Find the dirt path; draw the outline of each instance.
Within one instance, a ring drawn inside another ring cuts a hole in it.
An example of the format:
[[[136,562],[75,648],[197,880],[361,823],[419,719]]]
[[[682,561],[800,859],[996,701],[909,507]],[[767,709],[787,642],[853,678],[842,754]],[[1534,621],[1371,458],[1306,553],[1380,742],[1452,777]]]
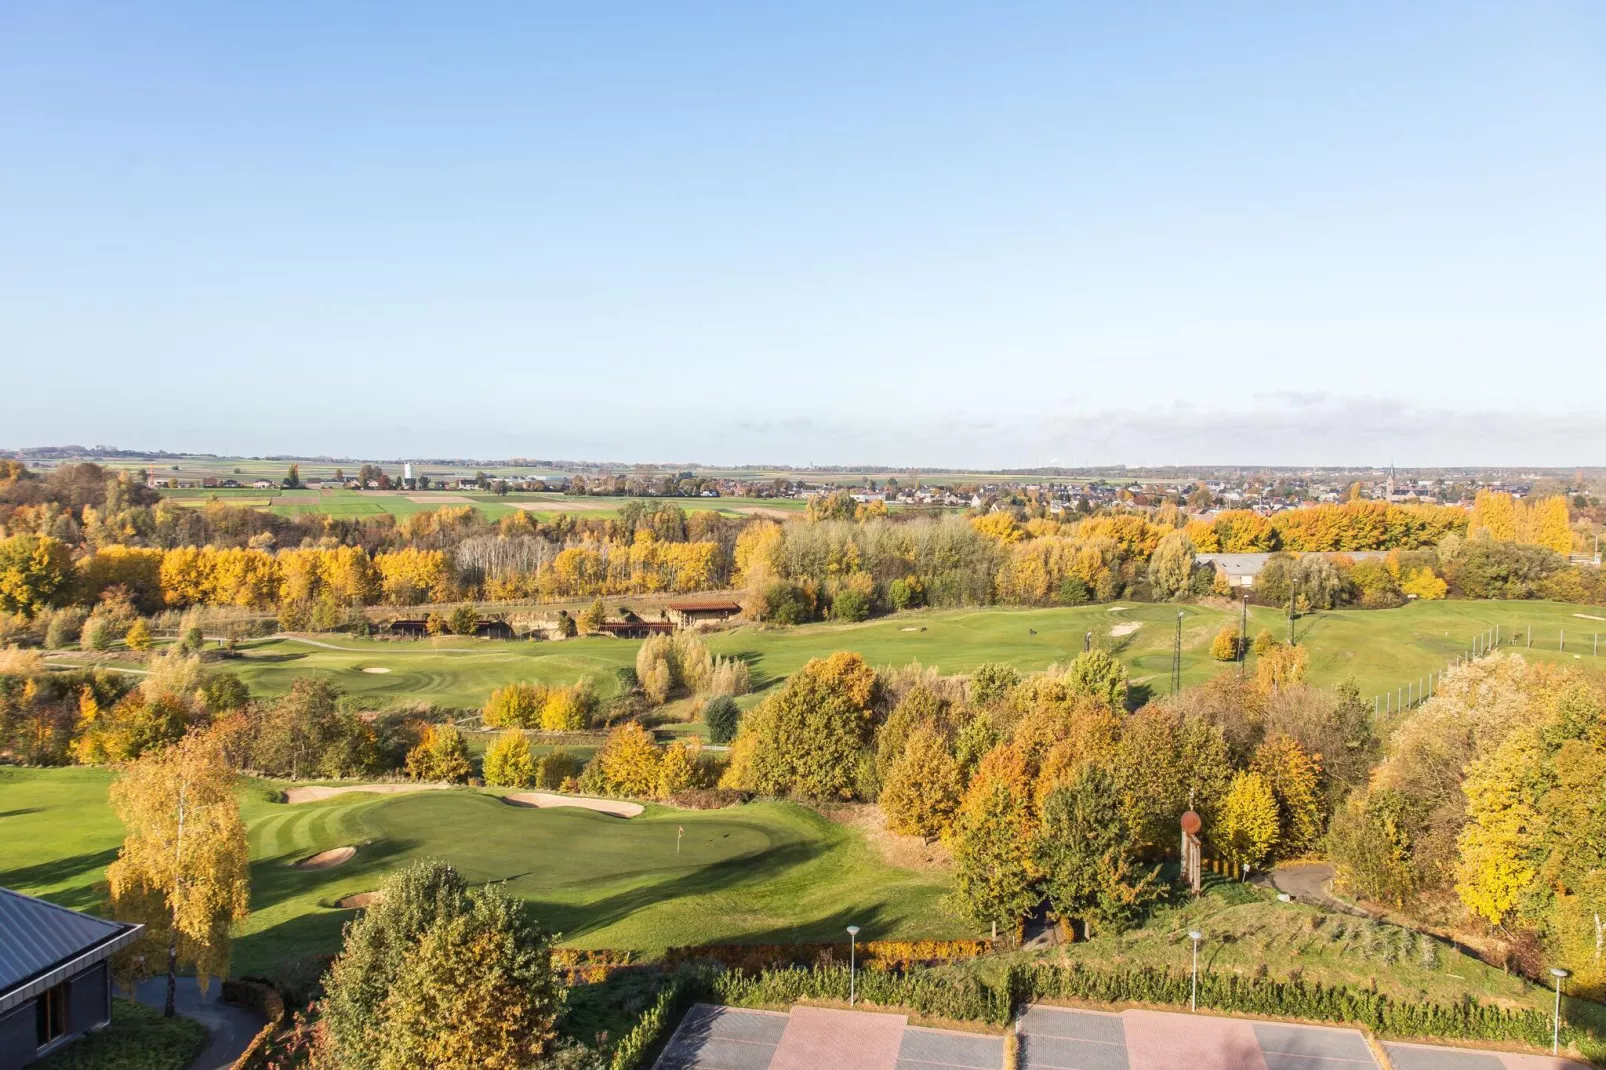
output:
[[[451,785],[428,783],[382,783],[378,784],[330,786],[310,786],[291,788],[285,791],[286,802],[290,804],[318,801],[346,793],[357,792],[388,794],[432,790],[444,790]]]
[[[502,801],[515,805],[543,808],[568,807],[581,808],[627,818],[637,816],[645,810],[640,804],[625,801],[572,796],[541,792],[521,792],[504,796]]]
[[[1276,890],[1287,894],[1297,901],[1331,911],[1365,917],[1369,915],[1335,898],[1329,891],[1330,883],[1334,875],[1333,867],[1327,863],[1305,863],[1283,867],[1270,872],[1270,883]]]

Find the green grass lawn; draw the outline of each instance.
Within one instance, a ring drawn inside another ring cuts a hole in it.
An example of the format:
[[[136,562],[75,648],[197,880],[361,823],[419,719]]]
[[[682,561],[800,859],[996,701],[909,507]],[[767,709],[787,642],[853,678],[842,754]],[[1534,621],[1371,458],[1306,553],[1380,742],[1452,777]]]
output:
[[[206,1027],[198,1021],[182,1016],[166,1019],[160,1011],[126,999],[113,998],[111,1025],[100,1031],[77,1039],[33,1065],[33,1070],[185,1070],[207,1044],[209,1034]]]
[[[997,608],[906,613],[850,625],[821,623],[792,628],[739,627],[707,638],[714,653],[748,660],[757,687],[771,687],[811,659],[844,649],[858,651],[876,665],[903,665],[915,660],[948,673],[967,672],[988,661],[1007,661],[1026,673],[1075,658],[1089,633],[1123,659],[1137,684],[1159,694],[1168,689],[1173,634],[1179,610],[1183,616],[1183,682],[1188,685],[1236,668],[1209,658],[1209,643],[1222,624],[1237,624],[1235,612],[1210,606],[1125,603],[1115,606],[1033,609]],[[615,668],[632,665],[639,642],[591,637],[559,642],[495,642],[455,638],[392,642],[328,635],[309,641],[285,638],[248,643],[241,658],[226,664],[261,695],[282,694],[298,674],[324,675],[345,690],[384,703],[420,701],[459,707],[480,706],[493,688],[518,679],[564,684],[589,677],[604,696],[616,690]],[[1298,641],[1311,651],[1309,680],[1323,686],[1353,679],[1368,699],[1443,669],[1450,660],[1469,649],[1474,636],[1498,624],[1504,637],[1534,635],[1534,647],[1517,647],[1531,658],[1606,669],[1606,642],[1596,658],[1591,637],[1598,631],[1606,638],[1605,612],[1561,602],[1417,602],[1394,610],[1346,610],[1312,614],[1296,622]],[[1249,634],[1265,628],[1286,639],[1287,618],[1278,611],[1251,609]],[[1567,632],[1567,650],[1559,650],[1561,632]]]
[[[469,790],[398,795],[351,794],[294,806],[266,801],[265,784],[253,783],[242,801],[252,850],[252,914],[237,930],[232,972],[305,980],[317,973],[317,959],[338,949],[341,927],[353,914],[336,906],[343,897],[373,889],[387,872],[419,858],[446,858],[474,882],[500,881],[533,904],[539,918],[570,946],[624,948],[651,956],[670,946],[714,942],[785,942],[834,938],[850,922],[879,938],[953,938],[971,933],[946,907],[947,879],[940,873],[899,869],[883,862],[859,834],[793,804],[768,802],[719,811],[677,811],[655,806],[631,820],[574,809],[541,810],[507,805],[492,795]],[[75,769],[0,769],[0,884],[82,910],[101,905],[103,873],[121,843],[121,828],[106,804],[107,770]],[[292,864],[323,850],[350,844],[359,848],[351,862],[322,872],[297,869]],[[686,829],[677,852],[677,826]]]

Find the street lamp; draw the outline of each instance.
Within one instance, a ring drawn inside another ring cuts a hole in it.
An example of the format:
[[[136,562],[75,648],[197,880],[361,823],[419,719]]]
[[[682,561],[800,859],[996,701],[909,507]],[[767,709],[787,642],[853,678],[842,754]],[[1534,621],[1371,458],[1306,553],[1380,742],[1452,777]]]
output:
[[[1188,935],[1192,942],[1192,973],[1190,991],[1190,1011],[1197,1012],[1197,974],[1199,946],[1203,933],[1198,930],[1189,930]]]
[[[856,937],[861,929],[855,925],[849,925],[846,930],[850,936],[850,1008],[854,1005],[856,994]]]
[[[1553,1024],[1553,1056],[1559,1052],[1559,1018],[1562,980],[1570,975],[1570,971],[1559,967],[1551,967],[1550,972],[1555,979],[1555,1006]]]

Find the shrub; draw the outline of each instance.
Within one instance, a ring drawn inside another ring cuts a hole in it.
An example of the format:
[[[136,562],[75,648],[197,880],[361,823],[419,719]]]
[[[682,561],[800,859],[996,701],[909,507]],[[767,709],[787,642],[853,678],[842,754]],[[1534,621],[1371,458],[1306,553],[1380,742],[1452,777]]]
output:
[[[835,596],[832,603],[832,614],[834,619],[849,622],[859,622],[868,618],[870,610],[870,599],[862,592],[852,589],[844,589]]]
[[[63,607],[52,612],[46,627],[44,643],[48,649],[62,649],[78,643],[87,616],[82,609],[75,607]]]
[[[405,768],[408,775],[415,780],[437,782],[462,782],[468,778],[471,768],[467,745],[458,729],[451,725],[433,725],[427,727],[420,742],[406,755]]]
[[[725,695],[719,695],[710,700],[704,707],[703,716],[708,727],[711,741],[716,744],[728,744],[736,735],[740,719],[740,711],[734,699]]]
[[[762,593],[762,619],[778,624],[789,625],[802,624],[813,617],[812,600],[805,589],[800,585],[784,581],[778,581],[766,587]]]
[[[533,786],[536,780],[537,770],[526,736],[518,729],[511,729],[497,738],[486,751],[483,761],[484,782],[489,786],[526,788]]]
[[[473,635],[478,621],[478,614],[473,606],[463,605],[453,610],[448,619],[448,625],[452,633],[458,635]]]
[[[920,607],[925,604],[925,593],[924,588],[917,576],[910,576],[905,578],[892,581],[888,590],[888,598],[894,610],[901,611]]]
[[[584,767],[584,762],[579,758],[561,749],[555,749],[536,758],[535,784],[540,788],[556,789],[562,786],[565,781],[579,775]]]
[[[1225,662],[1236,661],[1239,653],[1239,639],[1237,630],[1230,625],[1225,625],[1215,636],[1211,645],[1211,655],[1214,660]]]

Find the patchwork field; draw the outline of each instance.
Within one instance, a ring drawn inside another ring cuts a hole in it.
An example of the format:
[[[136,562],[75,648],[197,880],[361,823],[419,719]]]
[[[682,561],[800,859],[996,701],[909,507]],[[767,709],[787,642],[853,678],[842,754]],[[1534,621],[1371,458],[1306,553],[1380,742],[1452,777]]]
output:
[[[320,515],[351,517],[390,514],[401,517],[442,508],[470,505],[493,520],[520,509],[543,521],[562,513],[590,516],[615,516],[625,504],[636,501],[648,504],[669,501],[688,512],[711,511],[730,517],[764,515],[783,517],[803,511],[805,502],[789,499],[709,498],[645,498],[570,496],[557,493],[512,493],[505,495],[467,491],[358,491],[342,489],[259,489],[247,488],[184,488],[162,491],[163,496],[185,506],[202,507],[214,499],[230,505],[261,509],[283,516]]]
[[[1184,685],[1238,669],[1209,657],[1209,643],[1222,624],[1237,623],[1237,613],[1225,608],[1127,603],[1114,606],[914,612],[851,625],[823,623],[790,628],[742,627],[707,638],[714,653],[746,659],[761,690],[779,682],[810,659],[840,650],[857,650],[875,665],[903,665],[915,660],[949,673],[970,671],[986,661],[1006,661],[1027,672],[1072,660],[1088,640],[1103,645],[1125,661],[1137,686],[1158,693],[1169,689],[1172,644],[1179,611],[1183,622],[1182,665]],[[330,635],[304,638],[283,637],[251,642],[231,665],[257,694],[282,694],[298,674],[324,675],[352,694],[371,696],[376,703],[423,701],[458,707],[479,706],[494,688],[519,679],[565,684],[589,677],[604,696],[616,691],[615,668],[633,665],[638,641],[587,638],[558,642],[499,642],[454,638],[407,641],[366,640]],[[1595,634],[1606,638],[1606,611],[1561,602],[1416,602],[1394,610],[1348,610],[1314,614],[1296,621],[1297,640],[1311,651],[1309,680],[1325,686],[1353,679],[1368,699],[1421,679],[1470,649],[1476,635],[1499,626],[1503,642],[1514,637],[1525,656],[1606,670],[1606,641],[1596,657]],[[1278,610],[1251,609],[1249,635],[1265,629],[1286,640],[1288,621]],[[1532,627],[1533,647],[1525,646]]]
[[[474,882],[506,881],[569,946],[627,948],[649,956],[676,945],[737,940],[760,942],[834,938],[851,921],[882,938],[950,938],[969,934],[943,907],[944,876],[885,864],[859,834],[790,803],[760,803],[724,811],[692,812],[649,806],[643,816],[627,819],[579,809],[511,806],[492,795],[466,789],[394,795],[353,793],[295,805],[267,801],[267,784],[253,781],[242,800],[252,852],[252,914],[236,933],[234,973],[295,977],[317,969],[315,958],[337,950],[341,927],[353,914],[338,902],[374,888],[386,871],[420,858],[446,858]],[[102,903],[104,871],[121,843],[121,828],[104,800],[110,771],[76,769],[0,769],[0,885],[90,910]],[[342,846],[356,846],[354,858],[328,869],[302,869],[294,863]]]

